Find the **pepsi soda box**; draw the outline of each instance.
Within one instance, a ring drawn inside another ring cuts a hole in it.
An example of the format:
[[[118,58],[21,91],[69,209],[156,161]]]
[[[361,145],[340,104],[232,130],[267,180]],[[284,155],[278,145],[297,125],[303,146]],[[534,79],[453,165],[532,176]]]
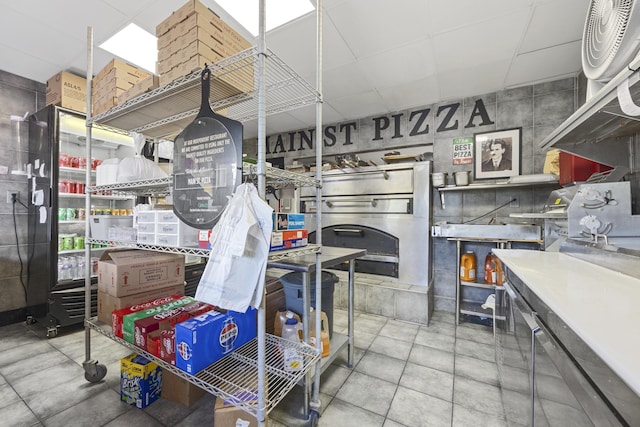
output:
[[[256,325],[257,313],[255,309],[250,308],[244,313],[236,312],[230,310],[224,313],[213,310],[175,325],[176,367],[190,374],[195,374],[206,367],[235,350],[256,337],[257,333]]]

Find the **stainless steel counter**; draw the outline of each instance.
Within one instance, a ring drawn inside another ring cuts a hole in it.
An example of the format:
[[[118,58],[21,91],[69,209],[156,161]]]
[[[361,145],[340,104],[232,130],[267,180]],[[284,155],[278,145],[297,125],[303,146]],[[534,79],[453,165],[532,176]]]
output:
[[[596,392],[624,425],[640,425],[640,366],[637,355],[640,350],[640,342],[637,338],[637,332],[640,328],[637,304],[640,299],[640,279],[582,260],[564,253],[515,250],[494,250],[505,266],[507,280],[522,296],[565,350],[590,384],[595,386]]]

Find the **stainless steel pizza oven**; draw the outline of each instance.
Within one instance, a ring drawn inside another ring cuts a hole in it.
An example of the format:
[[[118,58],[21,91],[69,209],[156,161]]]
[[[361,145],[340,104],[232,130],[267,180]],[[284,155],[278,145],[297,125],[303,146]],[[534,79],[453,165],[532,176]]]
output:
[[[429,222],[431,207],[430,169],[431,161],[377,166],[354,167],[327,171],[323,174],[322,203],[322,245],[367,249],[367,255],[355,262],[356,271],[384,276],[395,279],[399,282],[415,285],[427,286],[430,278],[429,252],[430,246]],[[300,191],[301,212],[312,214],[316,211],[315,189],[303,187]],[[307,223],[310,233],[310,241],[315,242],[315,215],[309,215]]]

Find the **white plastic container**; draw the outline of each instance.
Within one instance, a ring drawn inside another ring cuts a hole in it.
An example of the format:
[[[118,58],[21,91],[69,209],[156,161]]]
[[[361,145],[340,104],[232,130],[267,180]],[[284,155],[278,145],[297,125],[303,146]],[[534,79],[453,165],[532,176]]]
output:
[[[460,172],[455,172],[454,176],[455,180],[455,185],[458,186],[465,186],[469,185],[469,176],[470,172],[468,171],[462,171]]]
[[[283,343],[281,350],[283,356],[284,370],[288,372],[294,372],[302,369],[304,361],[297,349],[296,346],[301,341],[302,327],[301,323],[296,320],[292,312],[288,311],[286,315],[286,321],[282,328],[282,338],[283,338],[296,344],[289,345]]]
[[[438,187],[443,187],[446,185],[446,181],[447,173],[438,172],[440,173],[433,172],[435,173],[432,173],[432,181],[433,187],[440,188]]]

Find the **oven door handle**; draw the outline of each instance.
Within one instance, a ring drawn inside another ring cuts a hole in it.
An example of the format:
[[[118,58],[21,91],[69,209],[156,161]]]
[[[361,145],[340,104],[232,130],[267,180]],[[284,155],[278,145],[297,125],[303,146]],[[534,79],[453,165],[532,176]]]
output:
[[[372,207],[376,207],[378,203],[378,199],[372,199],[368,200],[360,200],[340,201],[336,201],[326,200],[325,203],[327,207],[331,208],[336,206],[336,204],[340,204],[343,206],[349,206],[355,203],[362,204],[362,203],[366,204],[370,204]]]
[[[361,236],[365,234],[364,233],[362,229],[350,228],[333,228],[334,233],[340,233],[357,234]]]

